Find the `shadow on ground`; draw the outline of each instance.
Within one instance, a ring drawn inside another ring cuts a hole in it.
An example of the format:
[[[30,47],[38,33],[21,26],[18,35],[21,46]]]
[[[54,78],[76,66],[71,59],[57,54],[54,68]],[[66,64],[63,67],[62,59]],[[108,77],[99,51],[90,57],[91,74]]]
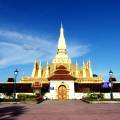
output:
[[[16,105],[12,106],[9,106],[0,108],[0,120],[16,120],[16,117],[26,112],[26,110],[24,106],[21,106]]]

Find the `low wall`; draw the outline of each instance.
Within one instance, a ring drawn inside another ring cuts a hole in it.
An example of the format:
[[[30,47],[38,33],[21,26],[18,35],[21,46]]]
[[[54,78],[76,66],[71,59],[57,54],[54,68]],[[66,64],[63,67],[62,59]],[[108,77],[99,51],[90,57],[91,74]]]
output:
[[[45,93],[45,95],[43,97],[44,99],[49,98],[47,99],[52,99],[51,94],[49,92]]]
[[[75,99],[81,99],[83,97],[87,96],[88,93],[75,93]],[[117,98],[115,99],[119,98],[120,100],[120,93],[116,92],[113,93],[113,98]],[[101,93],[104,94],[104,98],[109,99],[110,99],[110,93]],[[99,94],[99,93],[98,92],[98,94]]]
[[[74,95],[74,99],[80,99],[88,94],[86,93],[75,93]]]
[[[9,97],[10,96],[7,96],[2,93],[0,93],[0,98],[3,99],[4,98],[9,99]],[[17,95],[20,94],[24,94],[35,95],[34,93],[16,93],[16,97],[17,99]],[[11,99],[12,97],[13,96],[10,97]]]
[[[86,96],[87,96],[88,93],[74,93],[74,99],[80,99]],[[113,97],[117,99],[118,97],[120,100],[120,92],[118,93],[119,92],[114,92],[113,95]],[[45,98],[52,99],[51,94],[49,92],[45,94],[44,97]],[[109,99],[110,99],[110,93],[101,93],[104,94],[104,98]],[[0,98],[8,98],[8,96],[6,96],[2,93],[0,93]],[[16,93],[16,97],[17,99],[17,95],[20,94],[25,94],[34,95],[34,93]],[[98,92],[98,94],[99,94],[99,93]]]
[[[0,93],[0,97],[1,99],[5,98],[9,98],[7,96],[2,93]]]
[[[80,99],[86,96],[87,96],[88,93],[74,93],[74,99]],[[120,98],[120,93],[117,92],[116,94],[114,91],[113,96],[115,98]],[[110,99],[110,93],[101,93],[104,94],[104,98],[109,99]],[[50,93],[46,93],[44,96],[50,99],[52,99],[52,97],[51,97]],[[98,94],[99,94],[99,93],[98,92]]]
[[[113,96],[113,98],[119,98],[120,100],[120,93],[115,93],[114,91]],[[109,99],[110,99],[110,93],[104,93],[104,98]]]

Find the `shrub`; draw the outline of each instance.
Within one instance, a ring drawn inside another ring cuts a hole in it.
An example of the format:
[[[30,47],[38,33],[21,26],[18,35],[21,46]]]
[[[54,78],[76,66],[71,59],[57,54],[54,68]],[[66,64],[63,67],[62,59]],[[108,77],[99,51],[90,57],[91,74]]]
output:
[[[100,100],[104,99],[104,94],[98,93],[99,94],[95,93],[88,93],[88,94],[85,98],[85,99],[92,100]]]
[[[35,99],[35,95],[25,94],[18,94],[17,96],[20,101],[27,101],[25,100],[30,101],[34,101]]]

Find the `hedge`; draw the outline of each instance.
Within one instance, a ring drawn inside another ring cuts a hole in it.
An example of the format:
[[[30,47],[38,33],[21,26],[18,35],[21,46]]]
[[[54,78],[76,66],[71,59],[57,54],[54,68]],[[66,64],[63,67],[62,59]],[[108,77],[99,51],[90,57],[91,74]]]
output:
[[[25,94],[18,94],[17,97],[20,101],[27,101],[25,100],[30,101],[34,101],[35,99],[35,95]]]

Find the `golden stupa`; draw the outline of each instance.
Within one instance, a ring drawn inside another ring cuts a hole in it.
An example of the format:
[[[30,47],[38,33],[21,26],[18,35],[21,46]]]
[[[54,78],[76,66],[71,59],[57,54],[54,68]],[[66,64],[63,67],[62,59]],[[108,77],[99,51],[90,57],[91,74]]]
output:
[[[71,61],[70,57],[68,55],[64,33],[63,25],[61,24],[59,40],[58,41],[57,52],[54,58],[53,59],[51,64],[50,65],[47,61],[46,66],[44,69],[42,66],[41,60],[39,63],[36,59],[34,62],[34,66],[33,68],[32,75],[30,76],[22,76],[22,78],[20,82],[23,83],[30,83],[34,84],[36,82],[40,82],[42,84],[49,84],[49,82],[48,78],[53,75],[57,68],[58,67],[61,65],[65,66],[69,72],[70,75],[76,78],[75,83],[101,83],[103,80],[101,76],[97,75],[98,76],[93,76],[93,74],[91,66],[91,61],[89,60],[85,63],[83,60],[83,65],[81,66],[79,66],[76,60],[76,64],[73,64]]]

